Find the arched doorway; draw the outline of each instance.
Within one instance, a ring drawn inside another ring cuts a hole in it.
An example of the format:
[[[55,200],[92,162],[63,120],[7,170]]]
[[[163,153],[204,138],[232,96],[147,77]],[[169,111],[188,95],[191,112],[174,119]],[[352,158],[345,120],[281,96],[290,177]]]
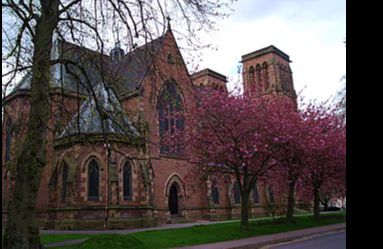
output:
[[[169,208],[171,216],[172,215],[179,215],[178,191],[177,184],[174,182],[171,186],[169,193],[168,200]]]

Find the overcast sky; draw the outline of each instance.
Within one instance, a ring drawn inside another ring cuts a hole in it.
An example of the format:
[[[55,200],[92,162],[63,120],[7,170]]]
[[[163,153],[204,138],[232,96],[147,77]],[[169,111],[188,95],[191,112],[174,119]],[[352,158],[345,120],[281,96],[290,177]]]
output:
[[[230,80],[229,89],[233,87],[232,82],[238,81],[238,67],[241,56],[270,45],[274,45],[289,55],[292,61],[291,66],[296,93],[306,87],[302,94],[309,99],[326,100],[340,89],[342,76],[346,74],[346,48],[344,42],[346,38],[346,0],[240,0],[232,6],[236,11],[228,18],[219,22],[219,31],[203,35],[204,40],[216,46],[217,51],[208,50],[203,53],[200,69],[208,67],[227,76]]]

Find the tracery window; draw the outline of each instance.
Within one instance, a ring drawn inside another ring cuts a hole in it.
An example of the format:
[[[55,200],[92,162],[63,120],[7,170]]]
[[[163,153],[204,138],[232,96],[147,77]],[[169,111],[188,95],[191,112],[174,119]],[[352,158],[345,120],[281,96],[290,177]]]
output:
[[[128,200],[132,198],[132,169],[131,165],[128,161],[124,164],[123,171],[123,190],[124,200]]]
[[[91,199],[98,199],[99,193],[99,170],[100,172],[99,166],[96,160],[94,159],[93,159],[89,162],[88,167],[88,198]]]
[[[181,95],[177,86],[174,81],[170,81],[165,83],[163,88],[159,96],[157,106],[159,121],[160,148],[160,152],[166,154],[175,154],[179,155],[183,153],[182,146],[182,142],[183,134],[185,123],[184,114],[183,116],[184,109],[182,101]]]

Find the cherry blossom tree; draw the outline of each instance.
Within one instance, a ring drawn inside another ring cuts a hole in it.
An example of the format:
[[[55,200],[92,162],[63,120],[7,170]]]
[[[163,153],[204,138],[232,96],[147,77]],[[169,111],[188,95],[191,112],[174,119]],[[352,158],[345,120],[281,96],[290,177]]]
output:
[[[240,228],[244,230],[248,229],[248,219],[249,195],[257,181],[266,181],[266,178],[272,179],[269,173],[278,164],[272,155],[283,145],[279,141],[279,133],[274,133],[270,127],[277,126],[283,129],[283,124],[276,123],[283,119],[278,119],[269,114],[277,108],[287,109],[288,101],[280,98],[261,98],[253,99],[249,97],[230,94],[224,91],[203,89],[199,91],[197,107],[189,112],[187,130],[187,148],[193,160],[196,164],[195,175],[201,176],[214,175],[226,175],[234,177],[239,186],[241,202],[241,217]]]
[[[305,157],[306,142],[308,138],[308,133],[301,116],[302,110],[298,110],[294,101],[284,101],[278,100],[279,105],[274,105],[275,109],[269,111],[270,119],[273,120],[273,126],[269,127],[270,136],[274,136],[274,145],[276,149],[273,154],[273,158],[278,162],[278,166],[273,168],[267,184],[273,189],[281,195],[287,195],[287,202],[286,219],[292,219],[293,217],[295,205],[295,191],[297,182],[301,177],[307,164]]]
[[[309,105],[303,116],[306,127],[309,135],[306,146],[306,158],[308,167],[304,169],[303,176],[300,183],[300,196],[305,199],[310,198],[314,198],[314,218],[320,218],[320,194],[331,189],[336,190],[345,189],[346,163],[346,135],[345,124],[342,118],[337,115],[330,107],[326,107],[315,105]]]

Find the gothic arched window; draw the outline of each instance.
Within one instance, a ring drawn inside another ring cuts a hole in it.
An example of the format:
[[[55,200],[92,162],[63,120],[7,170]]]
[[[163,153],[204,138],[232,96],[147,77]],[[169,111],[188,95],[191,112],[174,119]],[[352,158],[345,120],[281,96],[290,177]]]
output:
[[[219,204],[219,188],[216,180],[213,180],[212,183],[212,197],[213,201],[215,204]]]
[[[261,88],[262,82],[261,68],[260,64],[257,64],[256,67],[255,72],[256,70],[256,87],[258,93]]]
[[[262,82],[263,82],[264,90],[268,89],[269,85],[269,79],[268,70],[268,66],[266,62],[265,61],[262,65],[262,79],[263,77]]]
[[[268,187],[268,193],[270,202],[273,203],[275,202],[274,197],[274,193],[271,187]]]
[[[123,171],[123,192],[124,200],[128,200],[132,198],[132,169],[131,165],[128,161],[124,164]]]
[[[289,92],[289,80],[286,69],[283,65],[281,66],[280,67],[280,73],[282,88],[283,92],[285,92],[285,93]]]
[[[234,185],[233,190],[234,198],[234,202],[235,204],[239,204],[241,202],[240,191],[240,187],[238,182],[237,181]]]
[[[249,82],[249,87],[252,91],[255,86],[255,70],[253,66],[251,66],[250,65],[248,78]]]
[[[68,167],[66,163],[64,162],[62,165],[62,170],[61,175],[62,173],[61,184],[61,198],[62,202],[65,202],[67,197],[67,185],[68,171]]]
[[[96,160],[94,159],[93,159],[89,162],[88,167],[88,195],[89,199],[98,199],[99,193],[99,170],[100,172],[99,166]]]
[[[183,116],[184,109],[181,96],[178,88],[174,82],[170,81],[165,83],[163,88],[159,96],[157,106],[159,121],[160,149],[160,153],[173,154],[182,154],[182,149],[181,147],[182,143],[182,136],[184,128],[184,114]]]
[[[13,124],[11,119],[9,119],[7,120],[6,129],[6,133],[5,150],[5,162],[9,161],[11,156],[11,150],[12,136]]]
[[[259,194],[258,189],[256,183],[253,188],[253,202],[255,203],[259,203]]]

